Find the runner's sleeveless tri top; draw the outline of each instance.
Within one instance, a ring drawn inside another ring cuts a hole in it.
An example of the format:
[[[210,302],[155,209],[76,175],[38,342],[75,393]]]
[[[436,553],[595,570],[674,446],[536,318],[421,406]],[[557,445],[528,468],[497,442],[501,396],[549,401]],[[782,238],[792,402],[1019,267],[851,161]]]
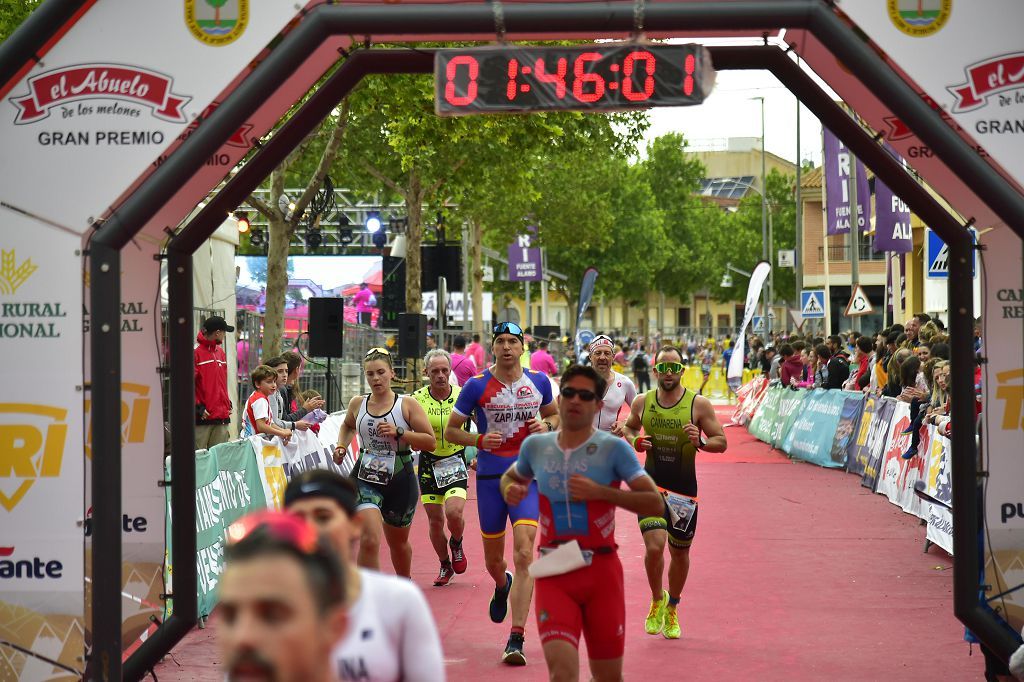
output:
[[[411,395],[423,408],[433,429],[436,441],[436,446],[432,453],[427,453],[439,458],[447,457],[462,451],[465,447],[460,444],[453,443],[444,438],[444,430],[460,392],[460,387],[449,385],[450,393],[447,398],[440,400],[435,399],[430,392],[430,385],[420,388]]]
[[[367,408],[369,395],[364,397],[357,413],[356,422],[360,451],[364,452],[368,451],[381,454],[392,453],[397,453],[395,471],[400,471],[411,453],[407,444],[402,444],[401,449],[396,438],[392,437],[385,437],[378,434],[377,427],[382,423],[386,422],[410,431],[410,427],[402,413],[402,400],[406,397],[396,393],[394,403],[389,411],[381,415],[374,415],[368,412]]]
[[[695,461],[697,450],[683,430],[684,425],[692,423],[692,408],[696,393],[685,389],[679,401],[671,407],[661,406],[657,400],[657,388],[645,393],[645,403],[641,421],[645,434],[651,437],[653,448],[647,452],[645,468],[659,487],[693,497],[697,496]]]

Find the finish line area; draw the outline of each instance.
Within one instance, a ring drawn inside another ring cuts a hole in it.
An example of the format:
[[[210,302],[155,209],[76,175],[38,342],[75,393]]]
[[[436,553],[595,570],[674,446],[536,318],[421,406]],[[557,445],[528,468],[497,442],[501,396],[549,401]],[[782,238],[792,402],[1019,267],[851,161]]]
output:
[[[702,505],[701,529],[693,545],[691,570],[679,609],[683,637],[676,642],[643,633],[643,623],[650,597],[643,565],[644,547],[634,514],[618,510],[616,535],[625,578],[627,611],[624,680],[665,679],[668,666],[675,666],[693,680],[751,679],[766,680],[863,680],[898,675],[901,680],[982,679],[985,661],[978,651],[972,656],[952,609],[951,558],[937,546],[921,553],[923,532],[917,520],[859,485],[857,477],[791,460],[751,436],[743,426],[726,428],[729,450],[721,455],[701,454],[697,461]],[[508,624],[494,625],[486,615],[493,584],[483,567],[473,481],[470,486],[465,532],[469,570],[445,587],[431,587],[438,566],[427,536],[426,515],[418,509],[411,534],[413,549],[412,579],[428,599],[441,636],[449,680],[547,680],[532,607],[526,630],[527,668],[513,669],[501,664],[499,654]],[[154,669],[159,680],[220,680],[225,672],[218,649],[216,611],[205,630],[195,629]],[[717,406],[717,416],[725,424],[735,408]],[[586,657],[581,651],[581,679],[587,679]]]

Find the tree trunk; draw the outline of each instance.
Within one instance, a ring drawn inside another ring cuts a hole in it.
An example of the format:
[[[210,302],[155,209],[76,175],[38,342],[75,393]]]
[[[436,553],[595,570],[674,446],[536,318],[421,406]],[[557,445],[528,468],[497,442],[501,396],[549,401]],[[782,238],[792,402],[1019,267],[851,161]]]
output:
[[[288,281],[287,268],[287,261],[291,232],[291,226],[281,216],[273,216],[268,219],[269,233],[267,260],[267,278],[266,301],[262,347],[263,351],[263,359],[280,354],[283,335],[284,309]]]
[[[629,335],[629,313],[630,305],[628,300],[624,295],[621,300],[622,308],[622,335],[628,337]]]
[[[421,249],[423,238],[422,212],[423,192],[422,181],[415,167],[410,174],[406,197],[406,208],[408,221],[406,265],[406,312],[419,314],[422,309],[422,299],[421,276],[422,271],[421,254]],[[439,300],[438,305],[438,315],[443,315],[444,311],[439,308],[443,305]]]
[[[482,241],[482,226],[478,220],[470,221],[468,246],[471,262],[472,294],[472,316],[473,320],[472,327],[473,332],[480,335],[481,339],[487,338],[484,332],[483,297]]]

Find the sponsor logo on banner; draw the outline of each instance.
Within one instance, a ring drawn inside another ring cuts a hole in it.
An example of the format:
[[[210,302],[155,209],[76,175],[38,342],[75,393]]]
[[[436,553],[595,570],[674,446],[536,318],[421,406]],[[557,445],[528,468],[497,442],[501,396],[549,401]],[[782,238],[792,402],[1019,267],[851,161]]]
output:
[[[973,110],[988,104],[988,99],[993,95],[1024,88],[1024,53],[1015,53],[991,58],[965,67],[966,82],[948,87],[948,91],[958,98],[952,110],[954,114]],[[977,132],[1014,132],[1002,130],[1001,121],[978,121],[988,129]],[[1014,102],[1024,104],[1024,93],[1014,93],[1013,97],[1001,97],[999,103],[1004,106]],[[1023,126],[1024,122],[1016,121]]]
[[[48,405],[9,403],[0,403],[0,506],[10,512],[20,503],[39,478],[58,478],[61,473],[67,430],[66,422],[68,410]]]
[[[0,294],[13,295],[38,268],[29,258],[18,264],[15,251],[12,249],[0,251]]]
[[[128,383],[121,383],[121,440],[122,446],[129,443],[144,443],[146,439],[146,431],[151,401],[149,395],[150,387],[142,384]],[[91,399],[85,399],[85,420],[86,432],[85,455],[91,459],[92,454],[91,445],[92,432],[91,427]]]
[[[995,394],[997,399],[1003,403],[1002,418],[1000,424],[1000,429],[1012,431],[1024,429],[1024,369],[1017,369],[997,373],[997,386]]]
[[[173,93],[173,78],[151,70],[134,66],[111,64],[88,64],[63,67],[35,76],[28,81],[29,93],[11,97],[9,101],[19,109],[15,124],[29,124],[48,118],[53,108],[58,106],[61,120],[96,114],[106,114],[131,119],[140,117],[139,109],[121,104],[125,102],[149,107],[156,118],[171,122],[184,123],[186,119],[183,108],[192,98]],[[51,133],[50,144],[100,144],[113,145],[147,143],[133,139],[139,135],[151,137],[158,134],[163,142],[163,133],[140,131],[97,131],[93,141],[87,131],[73,131],[65,133]]]
[[[68,315],[60,302],[24,302],[0,302],[0,338],[58,338],[62,335],[58,321]],[[19,263],[15,250],[0,250],[0,295],[10,296],[15,294],[18,289],[28,281],[38,268],[29,258]]]
[[[205,44],[216,47],[227,45],[238,39],[246,29],[249,19],[249,0],[185,0],[185,22],[191,34],[197,39]]]
[[[45,559],[37,556],[29,558],[18,558],[15,554],[17,548],[13,547],[0,547],[0,578],[7,579],[61,579],[64,567],[61,561],[54,559]]]
[[[143,516],[131,516],[127,514],[122,514],[122,531],[125,533],[146,533],[148,530],[149,522],[147,518]],[[92,507],[89,507],[83,525],[84,534],[87,538],[92,536]]]
[[[1004,524],[1011,519],[1015,518],[1024,519],[1024,501],[1020,501],[1016,502],[1005,502],[1000,504],[1001,514],[1001,520]]]
[[[122,301],[120,305],[121,332],[142,332],[147,330],[144,326],[145,320],[149,317],[150,312],[145,301]],[[83,302],[83,333],[88,333],[90,330],[90,312]]]
[[[888,0],[887,7],[889,16],[894,26],[903,33],[915,37],[926,37],[934,34],[943,28],[950,18],[952,7],[952,0]]]

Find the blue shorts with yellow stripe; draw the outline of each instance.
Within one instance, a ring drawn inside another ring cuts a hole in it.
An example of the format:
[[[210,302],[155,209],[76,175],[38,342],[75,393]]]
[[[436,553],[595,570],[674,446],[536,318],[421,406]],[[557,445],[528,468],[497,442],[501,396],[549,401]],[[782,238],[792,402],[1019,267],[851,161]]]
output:
[[[528,487],[527,494],[519,504],[513,506],[507,505],[502,496],[500,488],[500,475],[483,475],[477,474],[477,504],[481,533],[486,538],[498,538],[505,534],[507,525],[506,519],[511,522],[512,526],[525,525],[537,526],[539,515],[539,495],[536,482],[531,482]]]

